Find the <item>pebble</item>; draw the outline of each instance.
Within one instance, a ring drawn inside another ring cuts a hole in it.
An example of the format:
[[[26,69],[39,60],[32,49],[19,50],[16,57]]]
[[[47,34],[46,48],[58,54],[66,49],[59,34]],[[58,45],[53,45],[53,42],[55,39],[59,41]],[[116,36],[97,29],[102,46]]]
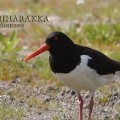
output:
[[[8,105],[8,107],[12,105],[13,106],[17,109],[21,106],[21,107],[24,111],[25,115],[23,116],[23,120],[30,119],[30,120],[35,118],[37,120],[54,120],[52,119],[56,116],[61,120],[77,120],[79,117],[79,106],[77,102],[77,97],[74,91],[71,90],[66,87],[65,87],[60,90],[60,88],[59,88],[54,85],[48,85],[45,87],[31,87],[22,85],[21,82],[15,82],[16,85],[13,85],[13,83],[1,82],[0,80],[0,88],[4,94],[2,95],[0,95],[0,103],[3,103]],[[120,91],[118,87],[117,89],[119,90],[112,90],[112,88],[108,95],[107,92],[109,91],[104,92],[96,91],[94,98],[95,102],[95,104],[92,117],[96,120],[119,120],[120,116],[119,109],[120,111],[120,93],[117,91]],[[88,119],[85,117],[88,116],[88,105],[89,99],[90,97],[89,92],[86,92],[82,91],[81,94],[84,100],[84,119]],[[55,100],[55,104],[53,108],[51,109],[49,108],[47,103],[51,102],[51,100],[54,100],[52,104],[53,104]],[[18,85],[20,90],[19,90],[18,94],[15,95],[14,94],[9,95],[9,92],[12,91],[14,92],[15,91],[18,89]],[[109,101],[103,104],[98,102],[100,101],[98,100],[106,98],[109,99],[107,100]],[[32,96],[33,101],[31,101],[32,104],[30,105],[26,103],[31,99]],[[18,97],[20,93],[22,95],[21,98],[15,97],[18,95]],[[39,103],[39,101],[43,101],[43,104]],[[19,76],[15,78],[19,80]]]

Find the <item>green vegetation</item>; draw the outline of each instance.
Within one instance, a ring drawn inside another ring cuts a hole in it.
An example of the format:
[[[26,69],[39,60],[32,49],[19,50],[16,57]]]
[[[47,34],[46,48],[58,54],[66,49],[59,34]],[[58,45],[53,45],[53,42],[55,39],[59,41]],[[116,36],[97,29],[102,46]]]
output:
[[[9,37],[3,36],[1,32],[0,35],[0,45],[1,51],[4,55],[5,53],[14,52],[12,51],[16,52],[17,49],[16,46],[19,42],[16,37],[16,33],[14,30]]]
[[[74,42],[78,44],[87,46],[101,51],[108,56],[116,60],[120,61],[120,7],[119,0],[111,0],[107,1],[101,0],[102,1],[96,0],[86,0],[84,4],[77,5],[75,0],[70,1],[70,0],[57,1],[55,0],[50,1],[48,0],[28,0],[14,1],[8,0],[6,4],[6,0],[0,0],[0,13],[8,14],[12,15],[16,14],[16,15],[20,13],[24,15],[40,15],[44,14],[55,19],[53,22],[45,23],[25,23],[23,29],[15,30],[9,29],[0,29],[0,78],[1,82],[16,83],[23,85],[28,89],[28,93],[31,93],[31,97],[26,97],[25,94],[23,95],[21,88],[17,87],[14,91],[7,91],[7,92],[0,88],[0,95],[9,95],[14,97],[19,100],[17,101],[18,103],[22,99],[26,100],[27,109],[33,110],[31,106],[36,106],[35,111],[39,113],[39,110],[36,108],[41,108],[42,105],[48,111],[57,109],[57,102],[54,100],[50,100],[47,104],[43,99],[39,99],[36,97],[32,96],[31,90],[32,88],[41,86],[50,83],[54,83],[61,86],[61,85],[57,80],[55,83],[52,73],[49,66],[48,53],[45,53],[27,62],[23,62],[22,59],[35,50],[43,43],[48,33],[55,31],[61,31],[67,34]],[[14,104],[9,105],[9,107],[5,104],[5,100],[1,102],[0,107],[0,119],[3,120],[9,119],[9,118],[18,120],[26,114],[19,104],[17,104],[17,109]],[[105,105],[109,100],[108,96],[97,100]],[[60,120],[59,115],[56,113],[53,118],[53,120]],[[109,91],[106,89],[98,89],[103,93]],[[116,118],[120,118],[120,112],[119,112]],[[67,113],[64,110],[62,114]]]
[[[15,106],[16,105],[5,105],[5,102],[2,102],[0,105],[0,119],[2,120],[11,119],[12,120],[13,119],[18,120],[22,120],[21,117],[24,116],[24,112],[22,108],[19,106],[18,108],[18,105],[16,109]]]

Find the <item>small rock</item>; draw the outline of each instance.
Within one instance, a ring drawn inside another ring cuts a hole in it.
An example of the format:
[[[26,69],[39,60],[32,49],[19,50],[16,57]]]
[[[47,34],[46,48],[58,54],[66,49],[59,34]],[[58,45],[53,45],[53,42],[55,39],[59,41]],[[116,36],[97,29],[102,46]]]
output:
[[[71,97],[73,95],[75,95],[75,93],[72,89],[71,93]]]

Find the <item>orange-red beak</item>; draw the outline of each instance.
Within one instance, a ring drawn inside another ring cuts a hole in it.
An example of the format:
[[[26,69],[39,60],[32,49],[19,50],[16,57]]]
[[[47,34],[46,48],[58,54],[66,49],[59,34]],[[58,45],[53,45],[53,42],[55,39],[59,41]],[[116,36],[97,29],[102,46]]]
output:
[[[45,44],[42,46],[37,50],[25,58],[23,61],[26,61],[33,58],[34,57],[48,50],[49,50],[50,46],[46,44]]]

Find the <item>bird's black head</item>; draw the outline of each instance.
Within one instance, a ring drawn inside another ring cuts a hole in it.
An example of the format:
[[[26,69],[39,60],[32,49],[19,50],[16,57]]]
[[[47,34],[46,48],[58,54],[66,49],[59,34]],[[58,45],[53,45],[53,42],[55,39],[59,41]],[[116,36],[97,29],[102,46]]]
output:
[[[53,32],[49,34],[46,39],[45,43],[49,46],[50,46],[49,50],[48,50],[51,54],[55,54],[56,52],[56,54],[60,52],[60,53],[68,51],[72,48],[70,47],[73,47],[74,43],[72,41],[68,36],[61,32]]]
[[[73,42],[68,36],[61,32],[55,32],[51,33],[47,36],[46,41],[46,45],[50,46],[49,47],[50,56],[49,58],[50,66],[53,72],[56,73],[56,72],[59,73],[67,73],[69,72],[77,66],[77,63],[78,65],[80,61],[80,57],[77,50],[76,46]]]
[[[58,43],[61,44],[65,45],[66,44],[72,44],[70,43],[74,44],[73,43],[69,37],[63,33],[61,32],[53,32],[49,34],[48,35],[45,42],[46,42],[46,44],[50,45],[50,46],[58,44]]]

